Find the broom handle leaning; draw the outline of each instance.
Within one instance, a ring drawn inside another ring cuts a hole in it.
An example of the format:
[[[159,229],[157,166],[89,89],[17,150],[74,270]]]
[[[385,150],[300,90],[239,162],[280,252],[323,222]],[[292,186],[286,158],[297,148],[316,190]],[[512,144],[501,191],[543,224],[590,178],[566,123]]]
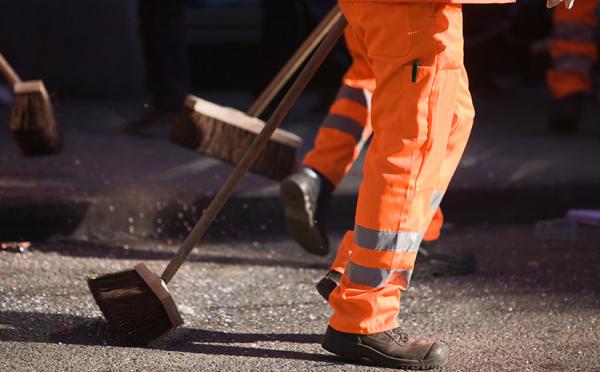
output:
[[[247,114],[252,117],[259,117],[277,94],[289,80],[298,69],[321,42],[327,33],[331,30],[341,13],[337,3],[312,32],[259,96],[248,109]]]
[[[0,73],[4,76],[11,87],[12,88],[16,84],[21,82],[20,78],[1,53],[0,54]]]
[[[347,22],[339,12],[332,28],[314,54],[305,66],[271,116],[262,130],[253,141],[236,167],[209,205],[203,212],[201,217],[183,243],[160,277],[166,284],[170,281],[183,263],[196,244],[203,236],[214,219],[228,200],[241,179],[251,166],[274,132],[279,126],[322,63],[329,54],[342,34]]]

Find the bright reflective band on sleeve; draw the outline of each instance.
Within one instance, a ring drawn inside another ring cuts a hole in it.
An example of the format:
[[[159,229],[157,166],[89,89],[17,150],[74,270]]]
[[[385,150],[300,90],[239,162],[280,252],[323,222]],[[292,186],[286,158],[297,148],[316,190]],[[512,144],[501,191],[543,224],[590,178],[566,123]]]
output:
[[[357,88],[353,88],[346,85],[342,85],[335,100],[343,99],[347,99],[359,104],[362,106],[367,107],[367,101],[363,89]]]
[[[361,140],[363,130],[363,126],[359,123],[351,118],[341,115],[333,114],[329,114],[322,125],[322,127],[337,129],[348,134],[354,138],[357,142]]]
[[[565,23],[567,22],[555,22],[554,27],[553,38],[567,41],[590,42],[594,42],[594,27],[583,23],[573,22]]]
[[[362,227],[358,225],[355,225],[355,243],[363,248],[383,251],[400,252],[417,252],[424,234],[424,232],[389,232],[373,230]]]
[[[443,197],[443,195],[440,191],[436,190],[434,190],[430,204],[430,206],[431,210],[435,211],[439,206]]]
[[[585,76],[589,76],[591,70],[594,62],[590,59],[580,55],[576,55],[566,55],[559,57],[554,60],[554,66],[556,70],[569,71],[578,73]]]
[[[412,270],[389,270],[378,268],[370,268],[361,266],[351,262],[349,262],[346,268],[346,272],[350,281],[357,284],[374,288],[382,287],[389,283],[398,285],[405,289],[408,287],[412,274]]]

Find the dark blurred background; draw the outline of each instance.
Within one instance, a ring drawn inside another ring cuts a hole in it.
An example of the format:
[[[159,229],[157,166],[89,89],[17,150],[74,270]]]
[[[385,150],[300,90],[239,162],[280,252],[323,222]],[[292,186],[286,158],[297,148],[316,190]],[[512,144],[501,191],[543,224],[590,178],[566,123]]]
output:
[[[51,1],[21,0],[3,6],[0,15],[0,49],[25,79],[43,78],[51,92],[60,97],[125,97],[143,94],[145,69],[139,32],[138,2],[131,0],[55,0]],[[185,44],[189,55],[192,90],[249,90],[255,93],[262,88],[316,24],[324,11],[317,8],[320,2],[325,9],[330,2],[294,0],[187,0],[185,4]],[[540,1],[522,1],[517,5],[465,6],[466,60],[475,92],[502,89],[511,89],[523,84],[543,84],[544,71],[548,65],[547,42],[551,26],[550,12],[541,9]],[[330,58],[317,79],[319,90],[333,94],[339,83],[339,79],[349,61],[343,48],[338,48],[334,58]]]
[[[231,169],[227,165],[167,141],[168,125],[181,109],[184,94],[191,93],[220,104],[245,110],[335,2],[330,0],[19,0],[0,6],[0,50],[24,79],[43,79],[52,97],[66,148],[59,156],[34,159],[22,157],[8,131],[0,131],[0,236],[31,238],[33,220],[41,231],[39,237],[54,233],[65,220],[64,231],[109,229],[110,235],[121,228],[126,235],[158,236],[168,230],[163,224],[179,220],[181,205],[204,205]],[[453,223],[527,222],[563,216],[568,209],[600,206],[600,146],[600,104],[590,89],[562,100],[552,96],[544,80],[551,63],[564,62],[567,68],[578,67],[574,61],[590,67],[595,61],[569,52],[550,60],[553,30],[552,11],[546,9],[544,0],[523,0],[513,5],[464,5],[465,57],[477,113],[476,125],[443,207]],[[341,41],[281,126],[304,139],[298,160],[308,151],[351,59]],[[262,221],[250,235],[273,235],[280,207],[277,184],[253,175],[245,178],[229,212],[224,212],[228,224],[250,226],[247,220]],[[356,194],[361,178],[361,158],[336,191],[340,219],[336,226],[341,231],[351,225]],[[578,25],[576,32],[557,35],[564,38],[583,39],[593,46],[598,27]],[[0,80],[0,121],[6,122],[10,111],[11,92]],[[553,117],[569,124],[562,133],[550,130]],[[238,214],[239,206],[250,205],[251,216]],[[119,219],[113,211],[114,205],[121,205]],[[152,209],[156,200],[163,200],[157,210]],[[133,224],[131,215],[143,216]],[[164,211],[175,211],[168,219]],[[281,222],[278,231],[285,235]]]

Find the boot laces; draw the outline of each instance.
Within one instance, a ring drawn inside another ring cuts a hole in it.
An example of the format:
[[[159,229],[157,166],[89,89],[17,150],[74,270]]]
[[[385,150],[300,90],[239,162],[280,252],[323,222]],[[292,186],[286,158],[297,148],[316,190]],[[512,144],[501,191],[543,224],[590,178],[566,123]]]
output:
[[[407,333],[400,330],[400,328],[396,328],[392,330],[391,329],[390,334],[397,342],[402,343],[408,343],[409,339],[409,337]]]

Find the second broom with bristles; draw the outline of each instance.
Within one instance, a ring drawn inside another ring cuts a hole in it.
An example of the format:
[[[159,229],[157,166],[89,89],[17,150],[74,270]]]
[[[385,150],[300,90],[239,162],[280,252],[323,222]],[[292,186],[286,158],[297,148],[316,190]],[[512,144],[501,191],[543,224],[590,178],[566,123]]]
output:
[[[171,141],[182,146],[235,165],[239,162],[247,148],[266,124],[259,117],[290,79],[333,27],[341,12],[338,6],[334,6],[281,69],[245,113],[233,108],[221,106],[192,95],[186,97],[183,111],[173,123],[169,136]],[[302,145],[302,139],[294,134],[281,129],[277,129],[248,171],[280,181],[295,171],[297,153]]]
[[[265,126],[246,151],[244,155],[225,183],[211,202],[160,277],[153,273],[143,264],[138,264],[131,270],[100,276],[88,278],[88,285],[96,301],[112,329],[122,342],[134,345],[143,345],[177,327],[184,323],[166,286],[181,266],[194,247],[203,236],[216,216],[230,197],[244,174],[248,171],[259,154],[298,98],[308,83],[343,33],[346,21],[340,13],[334,26],[313,55],[267,122]]]
[[[62,147],[57,123],[54,116],[53,108],[46,89],[41,80],[27,81],[23,82],[4,57],[0,53],[0,71],[10,85],[15,95],[15,101],[10,112],[9,128],[25,156],[40,156],[59,153]]]

